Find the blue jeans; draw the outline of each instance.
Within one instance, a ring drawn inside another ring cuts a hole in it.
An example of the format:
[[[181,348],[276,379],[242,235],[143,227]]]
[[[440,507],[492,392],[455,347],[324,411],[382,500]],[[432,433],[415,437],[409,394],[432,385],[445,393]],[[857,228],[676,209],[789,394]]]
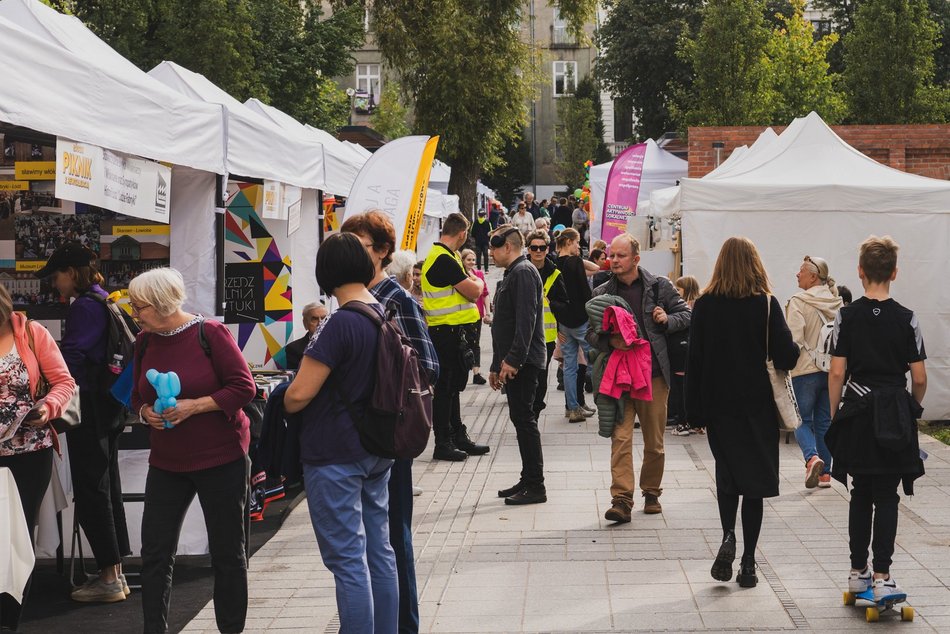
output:
[[[358,462],[323,466],[304,465],[304,476],[311,519],[323,561],[335,579],[337,604],[341,623],[340,632],[347,634],[393,633],[397,631],[398,615],[398,588],[395,556],[390,544],[388,510],[388,482],[393,461],[372,456]]]
[[[592,348],[585,338],[589,326],[585,323],[573,329],[563,325],[558,326],[559,333],[566,338],[561,344],[561,348],[563,359],[565,398],[566,409],[573,410],[579,406],[577,393],[578,353],[578,346],[582,347],[589,360],[589,355]]]
[[[816,372],[791,378],[793,387],[802,418],[802,424],[795,433],[806,463],[813,456],[817,455],[825,462],[824,473],[830,473],[832,457],[825,443],[825,435],[831,424],[828,384],[828,374],[824,372]]]

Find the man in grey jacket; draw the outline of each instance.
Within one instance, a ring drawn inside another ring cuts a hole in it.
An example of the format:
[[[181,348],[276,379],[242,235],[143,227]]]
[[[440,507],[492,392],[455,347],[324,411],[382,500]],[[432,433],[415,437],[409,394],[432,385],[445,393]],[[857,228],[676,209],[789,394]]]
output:
[[[652,362],[652,401],[635,400],[626,395],[623,420],[614,426],[612,438],[611,464],[612,482],[611,488],[612,506],[604,515],[607,520],[620,523],[630,522],[635,482],[632,453],[632,440],[635,415],[639,420],[644,442],[644,456],[640,476],[640,486],[644,499],[644,512],[648,514],[662,513],[662,507],[658,499],[662,492],[661,486],[665,462],[664,443],[670,376],[670,366],[667,351],[666,335],[689,327],[691,312],[668,279],[655,276],[640,266],[639,243],[632,235],[624,233],[613,239],[610,248],[611,279],[593,291],[594,297],[607,294],[621,296],[632,308],[638,334],[650,343]],[[588,331],[588,343],[604,352],[629,349],[620,335],[600,335],[593,328]]]
[[[547,501],[543,473],[543,459],[540,435],[533,406],[538,379],[546,363],[542,302],[542,284],[537,268],[523,256],[524,240],[520,230],[510,225],[497,228],[489,243],[495,263],[505,269],[504,277],[495,290],[492,329],[493,356],[489,378],[492,389],[497,390],[505,386],[510,418],[515,427],[522,463],[521,477],[516,485],[497,492],[509,506],[542,503]]]

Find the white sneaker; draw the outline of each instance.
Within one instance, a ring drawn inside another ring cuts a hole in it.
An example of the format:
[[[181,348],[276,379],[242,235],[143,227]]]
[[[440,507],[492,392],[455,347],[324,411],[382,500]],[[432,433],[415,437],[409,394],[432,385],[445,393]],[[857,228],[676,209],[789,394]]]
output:
[[[888,580],[882,579],[874,579],[873,584],[874,601],[880,601],[894,595],[900,595],[904,594],[903,590],[897,585],[892,576]]]
[[[849,574],[848,583],[849,592],[855,594],[859,594],[868,590],[872,585],[872,574],[870,566],[866,566],[864,570],[860,572],[856,572],[852,570]]]
[[[413,484],[411,488],[412,492],[412,496],[418,496],[422,495],[423,491],[424,490],[420,487]]]

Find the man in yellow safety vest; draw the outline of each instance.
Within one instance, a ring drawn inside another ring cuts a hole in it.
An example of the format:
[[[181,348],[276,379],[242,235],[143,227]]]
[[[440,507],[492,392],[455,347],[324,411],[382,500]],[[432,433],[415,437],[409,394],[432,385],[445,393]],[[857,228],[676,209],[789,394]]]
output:
[[[543,230],[536,230],[527,236],[528,259],[538,269],[543,285],[543,293],[542,297],[544,333],[547,355],[545,366],[539,376],[534,402],[534,411],[536,420],[546,405],[545,400],[547,389],[548,368],[554,352],[558,331],[558,315],[566,308],[569,302],[568,294],[559,270],[551,259],[547,257],[550,246],[549,235]]]
[[[423,306],[430,335],[439,359],[440,371],[433,399],[433,429],[435,436],[434,459],[456,461],[464,460],[468,455],[481,455],[489,452],[489,447],[475,444],[470,438],[461,418],[460,393],[468,383],[468,372],[473,367],[474,357],[470,345],[474,332],[474,325],[481,319],[475,303],[482,291],[484,283],[473,274],[466,273],[458,251],[468,239],[469,221],[461,213],[452,213],[444,220],[439,242],[434,243],[422,267],[421,283],[423,295]]]

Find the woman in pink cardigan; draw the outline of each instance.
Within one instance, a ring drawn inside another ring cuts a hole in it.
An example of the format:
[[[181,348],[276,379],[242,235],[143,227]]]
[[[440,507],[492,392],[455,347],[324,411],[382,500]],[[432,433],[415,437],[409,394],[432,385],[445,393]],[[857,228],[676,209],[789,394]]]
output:
[[[13,311],[12,300],[6,288],[0,284],[0,466],[9,468],[15,480],[31,537],[34,533],[38,511],[51,478],[53,449],[60,448],[56,433],[48,422],[59,417],[68,403],[76,386],[53,338],[45,328]],[[0,598],[0,627],[16,631],[22,606],[4,593]],[[42,376],[50,385],[50,391],[38,406],[36,394]],[[30,585],[28,581],[22,595],[25,604]]]

